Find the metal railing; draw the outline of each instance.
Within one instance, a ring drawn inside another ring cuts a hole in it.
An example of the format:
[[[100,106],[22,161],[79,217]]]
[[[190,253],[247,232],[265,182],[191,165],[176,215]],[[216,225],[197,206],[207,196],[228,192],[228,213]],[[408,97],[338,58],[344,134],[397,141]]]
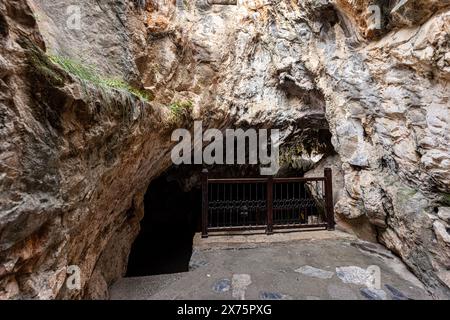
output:
[[[323,177],[295,178],[272,178],[210,179],[206,168],[202,173],[202,237],[208,237],[209,232],[265,229],[267,234],[272,234],[275,229],[300,228],[325,228],[333,231],[335,224],[334,217],[332,191],[332,172],[330,168],[325,168]]]

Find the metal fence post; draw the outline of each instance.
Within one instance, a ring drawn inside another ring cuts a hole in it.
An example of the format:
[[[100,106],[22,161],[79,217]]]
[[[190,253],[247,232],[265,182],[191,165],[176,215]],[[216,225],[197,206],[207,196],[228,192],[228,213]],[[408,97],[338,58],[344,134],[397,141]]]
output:
[[[273,233],[273,178],[274,177],[270,176],[267,181],[267,227],[266,232],[268,235]]]
[[[325,184],[325,199],[326,203],[327,225],[328,223],[327,229],[330,230],[335,230],[334,209],[333,199],[332,178],[332,169],[330,168],[325,168],[324,170]]]
[[[202,173],[202,238],[207,238],[208,236],[208,206],[209,202],[208,195],[208,170],[203,168]]]

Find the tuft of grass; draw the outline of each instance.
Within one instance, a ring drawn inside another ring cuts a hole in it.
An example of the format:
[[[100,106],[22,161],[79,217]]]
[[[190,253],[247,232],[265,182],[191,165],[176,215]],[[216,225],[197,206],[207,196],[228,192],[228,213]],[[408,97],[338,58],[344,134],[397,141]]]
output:
[[[33,70],[33,74],[39,75],[43,77],[51,84],[55,86],[60,86],[64,85],[65,80],[66,76],[64,72],[54,67],[54,65],[47,55],[41,50],[33,43],[29,40],[25,38],[20,38],[19,43],[26,51],[30,66]]]
[[[89,82],[100,87],[122,91],[126,92],[142,100],[148,102],[154,98],[148,93],[142,90],[140,90],[132,86],[121,79],[113,78],[108,78],[101,76],[99,72],[92,66],[84,65],[69,58],[61,56],[55,55],[50,55],[49,58],[51,62],[61,67],[65,71],[70,74],[78,78],[82,81]]]
[[[177,101],[173,103],[169,106],[169,108],[174,115],[183,115],[184,113],[192,111],[193,107],[193,102],[189,100],[185,101]]]
[[[443,193],[441,196],[440,203],[445,206],[450,206],[450,193]]]

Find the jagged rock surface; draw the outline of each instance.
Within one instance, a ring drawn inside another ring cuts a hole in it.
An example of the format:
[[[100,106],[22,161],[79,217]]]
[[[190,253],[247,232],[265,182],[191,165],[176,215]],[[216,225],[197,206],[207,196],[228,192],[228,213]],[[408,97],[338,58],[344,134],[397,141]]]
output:
[[[208,125],[223,128],[229,125],[275,126],[282,129],[284,140],[308,130],[330,130],[335,154],[323,153],[316,170],[331,160],[336,167],[336,212],[345,227],[364,237],[379,241],[398,254],[436,296],[448,295],[450,252],[448,210],[450,199],[450,112],[449,91],[450,69],[450,1],[393,1],[382,7],[382,28],[372,31],[366,8],[381,1],[326,0],[314,1],[238,1],[238,6],[214,6],[190,1],[182,8],[168,1],[105,1],[81,0],[83,28],[74,31],[66,28],[65,1],[17,0],[0,4],[0,80],[1,134],[0,298],[59,298],[106,297],[108,285],[123,274],[130,246],[138,230],[138,223],[142,215],[142,197],[149,182],[170,166],[170,134],[163,124],[169,118],[164,106],[174,101],[189,100],[194,104],[193,118],[204,120]],[[90,62],[107,74],[118,75],[152,92],[156,99],[147,105],[113,92],[108,98],[91,87],[87,96],[79,81],[67,75],[63,86],[36,78],[26,62],[28,49],[20,45],[20,39],[25,37],[47,51]],[[83,273],[81,291],[65,290],[66,266],[79,265]]]

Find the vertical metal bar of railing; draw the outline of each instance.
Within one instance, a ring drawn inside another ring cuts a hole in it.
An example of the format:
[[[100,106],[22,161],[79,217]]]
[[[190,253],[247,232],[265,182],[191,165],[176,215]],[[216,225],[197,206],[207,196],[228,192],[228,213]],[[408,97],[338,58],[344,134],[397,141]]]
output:
[[[267,215],[267,226],[266,233],[268,234],[272,234],[273,232],[273,178],[272,176],[267,179],[267,211],[266,209]]]
[[[207,238],[208,236],[208,207],[209,203],[208,196],[208,171],[209,170],[205,169],[202,172],[202,238]]]
[[[335,228],[334,211],[333,199],[332,178],[332,169],[330,168],[325,168],[324,170],[325,184],[325,195],[327,219],[327,225],[328,223],[327,229],[330,230],[334,230]]]

